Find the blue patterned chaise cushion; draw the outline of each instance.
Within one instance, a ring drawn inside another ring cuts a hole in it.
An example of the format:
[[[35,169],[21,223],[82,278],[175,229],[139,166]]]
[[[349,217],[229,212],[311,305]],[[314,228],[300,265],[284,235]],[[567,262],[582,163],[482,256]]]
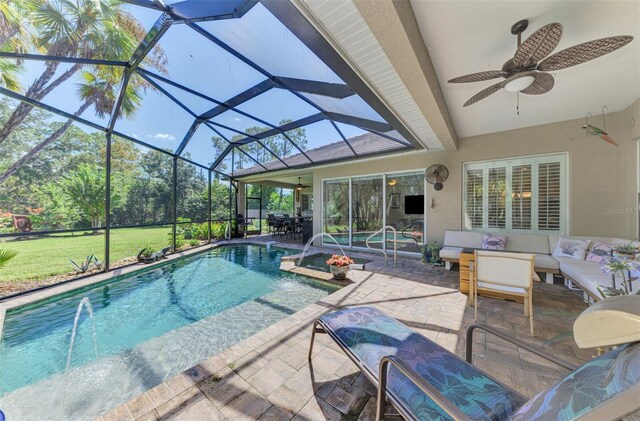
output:
[[[537,395],[527,403],[511,418],[515,421],[554,420],[572,420],[588,412],[610,399],[640,382],[640,343],[622,345],[616,349],[586,363],[555,385]]]
[[[320,317],[321,323],[337,337],[342,346],[350,350],[370,372],[377,375],[380,361],[384,356],[395,355],[437,389],[458,408],[472,419],[495,420],[506,420],[526,402],[525,398],[485,374],[476,368],[432,341],[416,333],[398,321],[371,307],[358,307],[340,310]],[[420,420],[450,420],[449,416],[444,412],[416,386],[396,369],[390,365],[388,384],[388,392],[398,399],[400,403]]]

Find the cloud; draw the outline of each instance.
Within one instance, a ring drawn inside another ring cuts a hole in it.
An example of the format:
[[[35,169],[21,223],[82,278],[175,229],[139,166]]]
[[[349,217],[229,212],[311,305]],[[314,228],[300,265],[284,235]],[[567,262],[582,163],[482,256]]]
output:
[[[238,122],[240,122],[243,120],[241,118],[235,117],[234,116],[234,120]]]
[[[131,133],[130,136],[136,139],[140,139],[140,136],[139,135],[135,133]]]
[[[167,133],[157,133],[153,136],[155,139],[168,140],[175,140],[175,136],[172,135]]]

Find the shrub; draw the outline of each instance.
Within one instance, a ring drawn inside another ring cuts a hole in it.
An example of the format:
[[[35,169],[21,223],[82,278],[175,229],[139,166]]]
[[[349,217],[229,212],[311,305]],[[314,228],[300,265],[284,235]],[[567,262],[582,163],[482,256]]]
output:
[[[176,235],[175,246],[176,249],[181,249],[185,244],[185,239],[183,235]]]
[[[141,257],[145,258],[149,258],[155,253],[158,251],[157,249],[151,246],[147,245],[147,247],[146,245],[142,251],[141,256]]]
[[[79,264],[72,260],[68,259],[73,266],[77,273],[85,273],[91,269],[95,267],[97,270],[101,270],[103,263],[97,259],[97,257],[93,255],[89,255],[82,261]]]
[[[225,235],[226,225],[224,222],[212,222],[212,237],[215,238],[219,239],[223,239]]]
[[[192,247],[196,247],[200,245],[200,241],[197,239],[193,239],[189,240],[189,246]]]

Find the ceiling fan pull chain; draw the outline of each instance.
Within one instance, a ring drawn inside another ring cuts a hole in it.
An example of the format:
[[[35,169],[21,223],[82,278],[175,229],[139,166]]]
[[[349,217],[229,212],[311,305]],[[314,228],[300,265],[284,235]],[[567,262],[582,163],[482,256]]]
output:
[[[520,115],[519,108],[519,92],[517,92],[517,105],[516,107],[518,117]]]
[[[608,107],[605,105],[603,105],[602,108],[602,114],[604,126],[604,131],[606,132],[607,130],[606,125],[605,112],[605,108],[608,112]]]

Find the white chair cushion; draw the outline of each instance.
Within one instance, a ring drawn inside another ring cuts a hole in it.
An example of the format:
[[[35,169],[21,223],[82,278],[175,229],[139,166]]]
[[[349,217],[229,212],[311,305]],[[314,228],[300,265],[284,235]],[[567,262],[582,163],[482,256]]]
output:
[[[466,248],[481,248],[482,243],[483,233],[467,231],[458,231],[448,230],[445,232],[444,245],[446,246],[450,246]]]
[[[535,261],[535,266],[537,269],[541,269],[558,270],[560,267],[558,260],[553,257],[546,254],[536,254]]]
[[[544,235],[520,234],[510,234],[508,237],[506,251],[530,253],[543,254],[550,254],[549,243],[548,236]]]
[[[463,248],[459,247],[445,246],[440,250],[439,255],[441,259],[444,259],[459,260],[460,253],[462,252]]]
[[[478,282],[478,288],[484,288],[494,290],[504,291],[507,292],[520,294],[525,295],[527,291],[523,288],[504,285],[499,285],[483,282]]]
[[[530,288],[532,284],[532,274],[535,255],[531,254],[498,252],[490,251],[477,251],[476,256],[476,272],[478,283],[485,281],[492,284],[497,284],[505,286],[521,288]]]

